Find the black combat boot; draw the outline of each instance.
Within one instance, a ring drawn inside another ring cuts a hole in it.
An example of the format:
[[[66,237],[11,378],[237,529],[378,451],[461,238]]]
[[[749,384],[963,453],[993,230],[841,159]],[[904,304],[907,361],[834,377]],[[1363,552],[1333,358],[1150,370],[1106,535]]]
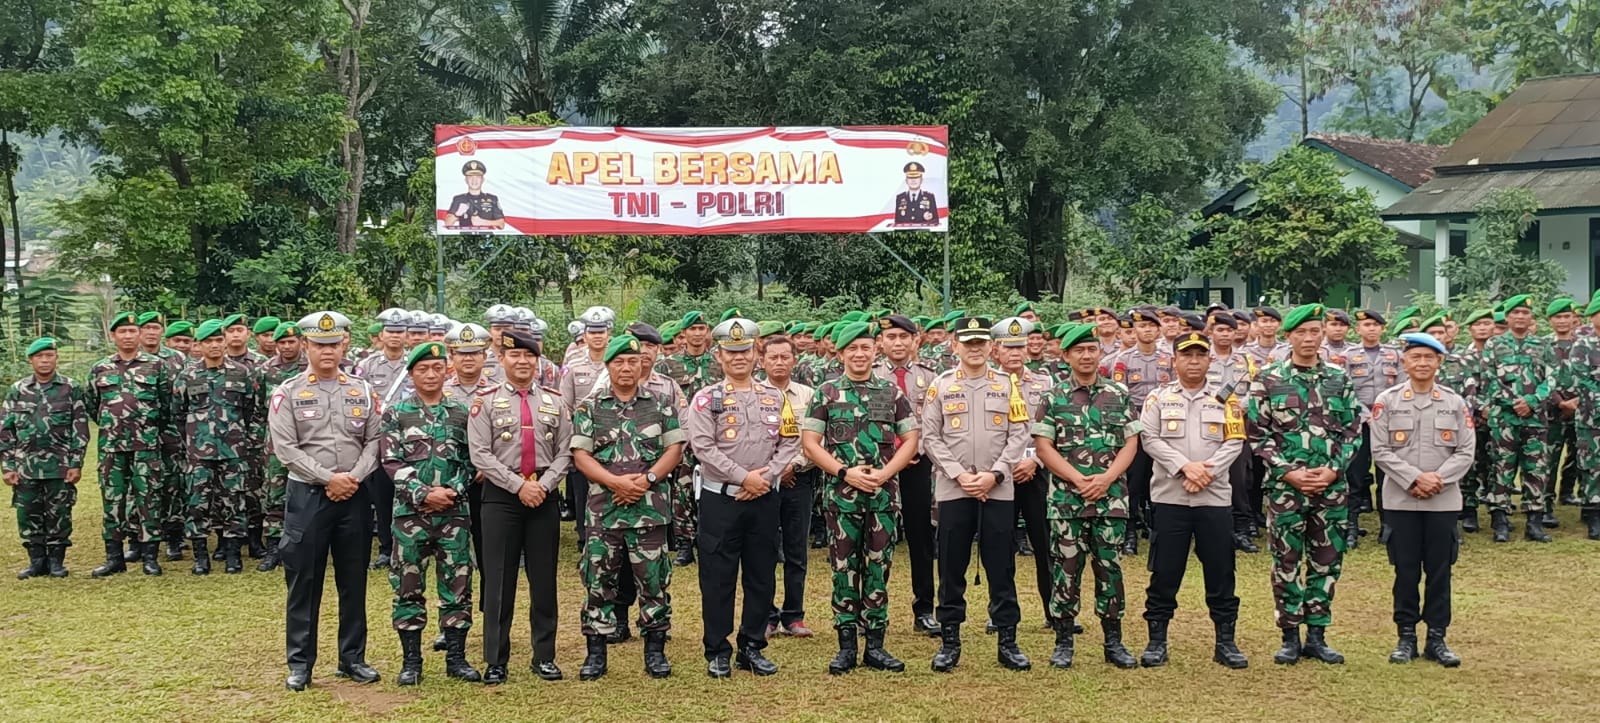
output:
[[[1554,529],[1559,528],[1560,523],[1553,510],[1553,501],[1547,500],[1546,502],[1547,510],[1542,514],[1541,521],[1541,525],[1548,529]]]
[[[1459,667],[1461,663],[1461,658],[1447,647],[1445,641],[1446,629],[1442,628],[1437,629],[1429,628],[1427,635],[1427,640],[1422,655],[1426,659],[1436,662],[1445,667],[1450,668]]]
[[[1495,510],[1491,512],[1491,526],[1493,533],[1493,541],[1497,543],[1505,543],[1509,541],[1510,533],[1510,524],[1508,514],[1503,511]]]
[[[1024,529],[1018,527],[1014,534],[1014,547],[1017,555],[1028,557],[1034,556],[1034,552]]]
[[[1163,620],[1147,620],[1147,628],[1149,641],[1139,660],[1142,667],[1157,667],[1164,666],[1168,661],[1168,654],[1167,637],[1169,621]]]
[[[1049,660],[1050,666],[1061,669],[1071,669],[1074,655],[1074,623],[1070,620],[1063,623],[1056,628],[1055,645]]]
[[[1395,664],[1405,664],[1410,662],[1418,656],[1418,644],[1415,625],[1400,625],[1398,629],[1398,642],[1389,657],[1389,662]]]
[[[139,563],[143,558],[143,554],[141,544],[136,540],[127,540],[127,552],[123,555],[125,563]]]
[[[1350,516],[1346,524],[1345,532],[1346,550],[1354,550],[1358,548],[1360,532],[1359,518],[1359,514],[1352,508]]]
[[[423,672],[423,656],[421,648],[421,631],[415,630],[399,630],[398,634],[402,649],[402,667],[397,679],[398,686],[413,686],[421,683]]]
[[[45,577],[49,572],[45,546],[41,544],[27,543],[25,547],[29,557],[29,565],[17,573],[17,580],[24,580],[35,577]]]
[[[265,550],[260,562],[256,568],[258,572],[270,572],[276,569],[280,564],[280,560],[278,550],[279,542],[279,538],[275,537],[270,537],[266,539]]]
[[[1476,507],[1465,507],[1461,513],[1461,528],[1463,532],[1470,533],[1477,533],[1480,529],[1479,521]]]
[[[1102,619],[1101,623],[1104,637],[1103,648],[1105,661],[1121,669],[1130,669],[1137,668],[1139,663],[1125,647],[1122,641],[1122,626],[1120,620],[1108,619]]]
[[[1525,540],[1529,541],[1545,543],[1551,542],[1551,537],[1545,530],[1542,521],[1543,514],[1536,512],[1527,512],[1526,517],[1525,532],[1524,534]]]
[[[50,576],[56,578],[63,578],[68,576],[69,572],[64,563],[66,549],[66,545],[62,544],[56,544],[54,545],[47,545],[47,558],[49,573]]]
[[[447,650],[448,646],[447,636],[442,629],[440,634],[436,637],[431,646],[433,651],[438,652],[443,652]]]
[[[615,629],[611,635],[607,637],[607,644],[613,645],[621,644],[632,640],[633,636],[630,626],[628,622],[629,616],[627,608],[618,605],[616,610],[618,622]]]
[[[105,541],[106,558],[103,564],[91,570],[91,578],[103,578],[126,571],[126,561],[120,542],[113,540]]]
[[[866,641],[862,658],[862,662],[865,667],[891,672],[902,672],[905,668],[904,663],[895,657],[884,648],[884,639],[886,631],[882,629],[874,630],[869,629],[865,633]]]
[[[1237,646],[1235,640],[1235,622],[1220,622],[1215,624],[1214,661],[1230,669],[1243,669],[1248,667],[1248,659]]]
[[[1126,536],[1126,538],[1121,548],[1121,554],[1128,556],[1134,556],[1138,554],[1138,545],[1139,535],[1130,531]]]
[[[163,572],[158,560],[160,544],[159,542],[142,543],[143,550],[142,569],[144,574],[148,576],[159,576]]]
[[[175,529],[169,526],[166,531],[165,538],[165,556],[167,561],[178,561],[182,559],[183,555],[183,545],[181,532],[181,528]]]
[[[1016,626],[1000,627],[997,633],[997,659],[1000,665],[1009,670],[1022,671],[1031,670],[1031,662],[1019,648],[1016,641]]]
[[[1600,540],[1600,510],[1585,510],[1586,520],[1587,536],[1589,540]]]
[[[447,647],[445,660],[447,677],[468,682],[478,682],[482,679],[480,673],[468,661],[466,655],[466,644],[467,630],[463,628],[448,628],[444,630],[447,641]],[[414,631],[415,639],[420,654],[421,631]]]
[[[215,562],[221,562],[225,560],[224,551],[224,542],[225,538],[219,533],[217,537],[217,544],[212,550],[212,560]]]
[[[247,536],[244,541],[248,544],[248,554],[251,559],[262,559],[266,553],[266,547],[263,543],[263,527],[250,527],[247,532]]]
[[[666,631],[647,631],[643,633],[644,643],[644,653],[643,660],[645,672],[652,678],[660,679],[670,676],[672,669],[669,661],[665,653],[665,647],[667,636]]]
[[[211,560],[209,554],[208,541],[205,537],[193,539],[192,544],[194,555],[194,563],[192,569],[192,574],[197,575],[208,575],[211,570]]]
[[[673,564],[678,567],[684,567],[694,563],[695,557],[692,543],[681,548],[678,552]]]
[[[828,671],[830,675],[841,675],[857,667],[859,654],[857,629],[853,624],[837,628],[839,651],[828,665]]]
[[[1233,536],[1234,546],[1235,550],[1247,553],[1257,553],[1261,550],[1246,532],[1236,532]]]
[[[1314,659],[1331,664],[1343,664],[1345,660],[1342,654],[1328,646],[1325,640],[1325,627],[1321,626],[1308,625],[1305,642],[1301,649],[1302,657]]]
[[[735,668],[752,672],[758,676],[767,676],[776,674],[779,670],[777,665],[764,656],[762,648],[754,644],[741,644],[732,661]]]
[[[595,634],[586,636],[586,649],[587,653],[579,672],[580,680],[585,681],[597,680],[605,675],[607,671],[607,649],[606,636]]]
[[[932,659],[930,668],[935,672],[951,672],[959,663],[961,650],[960,625],[955,623],[942,624],[940,636],[941,640],[941,646]]]
[[[241,548],[245,540],[238,538],[225,538],[222,543],[224,548],[224,570],[226,574],[237,574],[242,572]]]
[[[1283,644],[1274,656],[1274,662],[1281,665],[1292,665],[1298,662],[1302,655],[1302,648],[1299,627],[1283,628],[1282,635]]]

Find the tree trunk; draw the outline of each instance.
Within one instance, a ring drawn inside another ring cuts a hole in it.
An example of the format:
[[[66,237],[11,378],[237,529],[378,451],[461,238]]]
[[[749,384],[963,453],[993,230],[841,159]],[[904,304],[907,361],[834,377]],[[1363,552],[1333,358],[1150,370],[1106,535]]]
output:
[[[4,177],[4,192],[10,212],[16,253],[12,258],[19,260],[23,243],[21,238],[20,223],[16,202],[17,200],[14,188],[14,177],[20,165],[17,149],[9,143],[8,133],[0,129],[0,172]],[[9,268],[6,263],[7,257],[5,244],[6,238],[6,228],[3,218],[0,218],[0,291],[3,291],[4,272]],[[19,298],[22,290],[21,271],[19,266],[15,275]],[[3,308],[3,294],[0,294],[0,308]]]

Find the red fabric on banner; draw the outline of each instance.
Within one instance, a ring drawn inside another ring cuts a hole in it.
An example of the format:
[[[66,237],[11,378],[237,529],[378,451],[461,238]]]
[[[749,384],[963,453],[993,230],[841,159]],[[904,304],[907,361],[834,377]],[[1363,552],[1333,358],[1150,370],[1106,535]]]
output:
[[[856,217],[784,219],[756,221],[701,227],[594,219],[558,219],[542,220],[520,217],[505,217],[507,226],[523,235],[581,235],[586,234],[609,235],[631,234],[652,235],[720,235],[758,233],[866,233],[882,221],[893,219],[893,213]],[[940,208],[938,214],[939,219],[948,218],[948,209]],[[439,210],[435,214],[438,220],[444,220],[447,211]],[[905,226],[905,230],[916,230],[916,226]]]

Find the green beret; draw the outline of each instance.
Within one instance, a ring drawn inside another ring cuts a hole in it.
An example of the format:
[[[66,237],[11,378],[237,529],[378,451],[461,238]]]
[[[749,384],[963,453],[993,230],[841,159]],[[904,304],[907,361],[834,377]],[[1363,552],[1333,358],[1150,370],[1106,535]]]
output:
[[[726,321],[733,318],[743,318],[743,313],[736,307],[724,311],[720,318],[720,321]]]
[[[784,323],[777,321],[762,321],[757,323],[758,331],[758,337],[764,337],[779,334],[785,332]]]
[[[30,358],[43,351],[50,350],[55,350],[59,347],[57,340],[51,337],[42,337],[32,342],[26,349],[26,356]]]
[[[797,320],[790,320],[783,325],[786,332],[791,335],[799,333],[803,331],[805,326],[805,322]]]
[[[161,313],[156,311],[147,311],[139,314],[137,318],[138,324],[142,326],[153,323],[164,324]]]
[[[1403,309],[1395,316],[1395,323],[1398,324],[1404,321],[1413,318],[1421,317],[1421,309],[1417,306],[1411,306]]]
[[[1505,311],[1495,311],[1493,315],[1493,319],[1496,324],[1505,324]]]
[[[136,312],[127,311],[120,312],[113,317],[110,322],[109,329],[114,330],[123,326],[138,326],[137,316]]]
[[[438,341],[429,341],[420,344],[409,353],[406,360],[406,368],[408,372],[420,362],[436,359],[444,360],[448,357],[445,345]]]
[[[1079,324],[1066,329],[1063,334],[1060,348],[1064,350],[1083,343],[1099,341],[1096,335],[1097,326],[1093,324]]]
[[[832,338],[835,347],[841,349],[855,340],[862,338],[872,338],[873,326],[865,321],[848,321],[837,324],[832,333]]]
[[[1450,318],[1449,311],[1441,311],[1422,322],[1420,328],[1424,331],[1435,326],[1443,327]]]
[[[640,354],[640,345],[638,339],[630,335],[625,334],[614,338],[610,341],[603,354],[603,363],[609,363],[617,357],[623,355],[635,355]]]
[[[1576,312],[1577,310],[1574,300],[1570,298],[1561,298],[1553,301],[1548,305],[1545,314],[1546,318],[1565,312]]]
[[[1013,311],[1013,315],[1019,316],[1025,312],[1034,311],[1033,303],[1029,301],[1023,301],[1016,305]]]
[[[1325,306],[1319,303],[1301,305],[1291,310],[1284,318],[1281,329],[1286,333],[1291,332],[1308,321],[1321,321],[1325,311]]]
[[[696,325],[704,324],[709,325],[705,320],[705,316],[703,312],[697,310],[693,310],[686,313],[682,318],[680,322],[680,331],[686,330]]]
[[[967,316],[966,310],[960,309],[954,309],[945,315],[943,319],[947,327],[951,323]]]
[[[246,315],[241,313],[236,313],[224,317],[221,321],[224,329],[238,325],[244,325],[248,322]]]
[[[863,311],[856,310],[848,312],[841,317],[838,321],[845,323],[860,322],[864,322],[868,320],[868,315]]]
[[[369,336],[376,336],[382,332],[383,328],[383,322],[374,322],[367,327],[367,329]]]
[[[1502,302],[1501,310],[1507,312],[1520,307],[1525,307],[1532,310],[1531,295],[1525,294],[1520,294],[1511,297]]]
[[[929,331],[937,329],[944,330],[947,322],[943,317],[927,317],[924,322],[918,325],[925,331]]]
[[[216,319],[204,320],[196,329],[193,334],[195,341],[202,341],[210,337],[220,334],[225,327],[223,321]]]
[[[1600,293],[1596,293],[1587,306],[1584,313],[1585,316],[1592,316],[1597,313],[1600,313]]]
[[[173,322],[166,327],[163,336],[164,340],[176,337],[187,337],[192,338],[195,326],[192,322],[185,320],[179,320]]]
[[[1495,312],[1490,308],[1486,308],[1477,310],[1466,316],[1463,322],[1463,325],[1469,326],[1477,321],[1487,318],[1491,318]]]
[[[298,328],[294,323],[288,322],[283,322],[273,331],[272,340],[276,342],[288,337],[299,337],[299,332]]]
[[[267,316],[259,319],[255,322],[252,328],[252,333],[257,334],[271,333],[275,332],[282,322],[278,317]]]
[[[829,338],[837,323],[820,324],[812,333],[813,338],[820,341]]]

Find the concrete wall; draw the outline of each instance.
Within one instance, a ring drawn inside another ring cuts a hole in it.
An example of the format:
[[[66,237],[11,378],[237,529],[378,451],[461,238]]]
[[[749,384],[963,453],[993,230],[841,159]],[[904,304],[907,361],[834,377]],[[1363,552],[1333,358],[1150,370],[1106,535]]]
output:
[[[1539,251],[1541,258],[1555,261],[1567,270],[1567,276],[1563,290],[1577,299],[1587,299],[1593,287],[1591,253],[1589,238],[1589,215],[1555,215],[1540,217],[1540,246]]]

